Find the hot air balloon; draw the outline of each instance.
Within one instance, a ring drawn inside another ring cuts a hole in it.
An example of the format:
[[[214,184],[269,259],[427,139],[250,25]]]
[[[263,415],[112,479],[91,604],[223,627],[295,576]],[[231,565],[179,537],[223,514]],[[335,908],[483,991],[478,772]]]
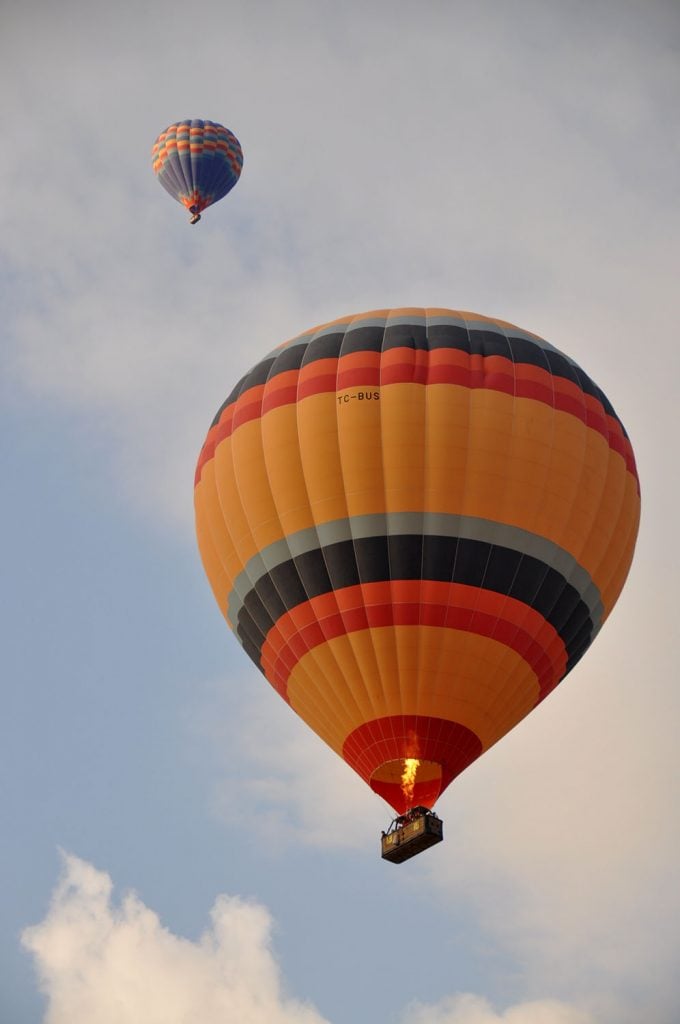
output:
[[[539,705],[585,654],[618,599],[632,560],[640,512],[640,491],[631,441],[606,396],[575,362],[546,341],[505,321],[443,308],[399,308],[346,316],[303,333],[270,352],[239,381],[214,418],[199,457],[195,480],[196,529],[202,562],[220,608],[243,649],[289,706],[397,812],[400,827],[420,820],[420,833],[436,831],[429,811],[451,781]]]
[[[192,214],[191,224],[197,223],[203,210],[225,196],[237,183],[242,169],[243,155],[239,141],[231,131],[215,121],[193,119],[181,121],[171,125],[159,135],[152,149],[153,170],[162,186]]]

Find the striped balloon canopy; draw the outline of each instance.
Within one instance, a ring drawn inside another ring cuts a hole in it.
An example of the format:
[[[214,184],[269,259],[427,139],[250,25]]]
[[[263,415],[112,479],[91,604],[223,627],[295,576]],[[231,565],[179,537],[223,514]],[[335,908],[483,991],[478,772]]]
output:
[[[195,119],[181,121],[171,125],[159,135],[152,149],[153,170],[162,186],[193,215],[190,223],[196,223],[204,209],[224,197],[237,183],[242,169],[243,155],[239,141],[231,131],[216,122]]]
[[[301,334],[264,357],[239,381],[213,420],[198,461],[195,483],[196,528],[203,564],[220,608],[244,650],[290,707],[400,814],[416,804],[431,807],[451,781],[533,710],[573,668],[591,644],[619,596],[631,563],[639,521],[640,493],[633,452],[625,429],[602,391],[574,361],[541,338],[503,321],[449,309],[400,308],[347,316]]]

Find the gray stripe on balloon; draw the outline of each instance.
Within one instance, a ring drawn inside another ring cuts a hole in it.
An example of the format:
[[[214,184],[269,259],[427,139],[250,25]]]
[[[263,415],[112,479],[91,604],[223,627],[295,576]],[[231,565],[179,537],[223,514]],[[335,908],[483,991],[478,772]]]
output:
[[[544,339],[513,325],[475,319],[476,314],[472,314],[470,319],[439,314],[429,316],[414,314],[397,317],[358,317],[345,323],[341,322],[325,326],[318,330],[307,331],[272,350],[265,359],[278,355],[285,349],[310,342],[328,334],[349,333],[354,330],[367,327],[416,326],[426,327],[447,326],[461,327],[469,331],[483,331],[495,333],[507,339],[517,339],[532,343],[542,350],[556,353],[564,358],[568,363],[578,366],[573,359]]]
[[[519,527],[482,518],[456,514],[425,512],[397,512],[368,514],[331,521],[298,531],[269,545],[253,556],[235,580],[228,599],[227,617],[235,626],[247,595],[262,576],[262,566],[268,574],[290,560],[306,553],[338,543],[372,537],[411,535],[438,536],[467,539],[504,547],[538,560],[557,571],[577,592],[589,611],[593,627],[593,639],[601,627],[604,611],[600,592],[590,575],[569,552],[547,538],[533,534]]]

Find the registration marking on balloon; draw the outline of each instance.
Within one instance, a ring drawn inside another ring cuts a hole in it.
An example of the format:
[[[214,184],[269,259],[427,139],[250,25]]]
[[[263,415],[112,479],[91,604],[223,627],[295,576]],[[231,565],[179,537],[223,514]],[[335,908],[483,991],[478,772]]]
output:
[[[337,394],[337,402],[340,406],[349,404],[350,402],[355,401],[361,402],[362,401],[378,401],[380,398],[380,393],[377,389],[373,391],[360,391],[351,393]]]

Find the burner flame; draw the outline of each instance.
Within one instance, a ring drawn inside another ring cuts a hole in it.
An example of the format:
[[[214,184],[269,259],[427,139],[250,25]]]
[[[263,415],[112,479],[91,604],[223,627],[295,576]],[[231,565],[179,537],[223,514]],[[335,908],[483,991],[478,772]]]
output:
[[[409,808],[413,805],[414,791],[417,770],[420,764],[420,760],[415,758],[404,758],[404,766],[401,777],[401,788]]]

